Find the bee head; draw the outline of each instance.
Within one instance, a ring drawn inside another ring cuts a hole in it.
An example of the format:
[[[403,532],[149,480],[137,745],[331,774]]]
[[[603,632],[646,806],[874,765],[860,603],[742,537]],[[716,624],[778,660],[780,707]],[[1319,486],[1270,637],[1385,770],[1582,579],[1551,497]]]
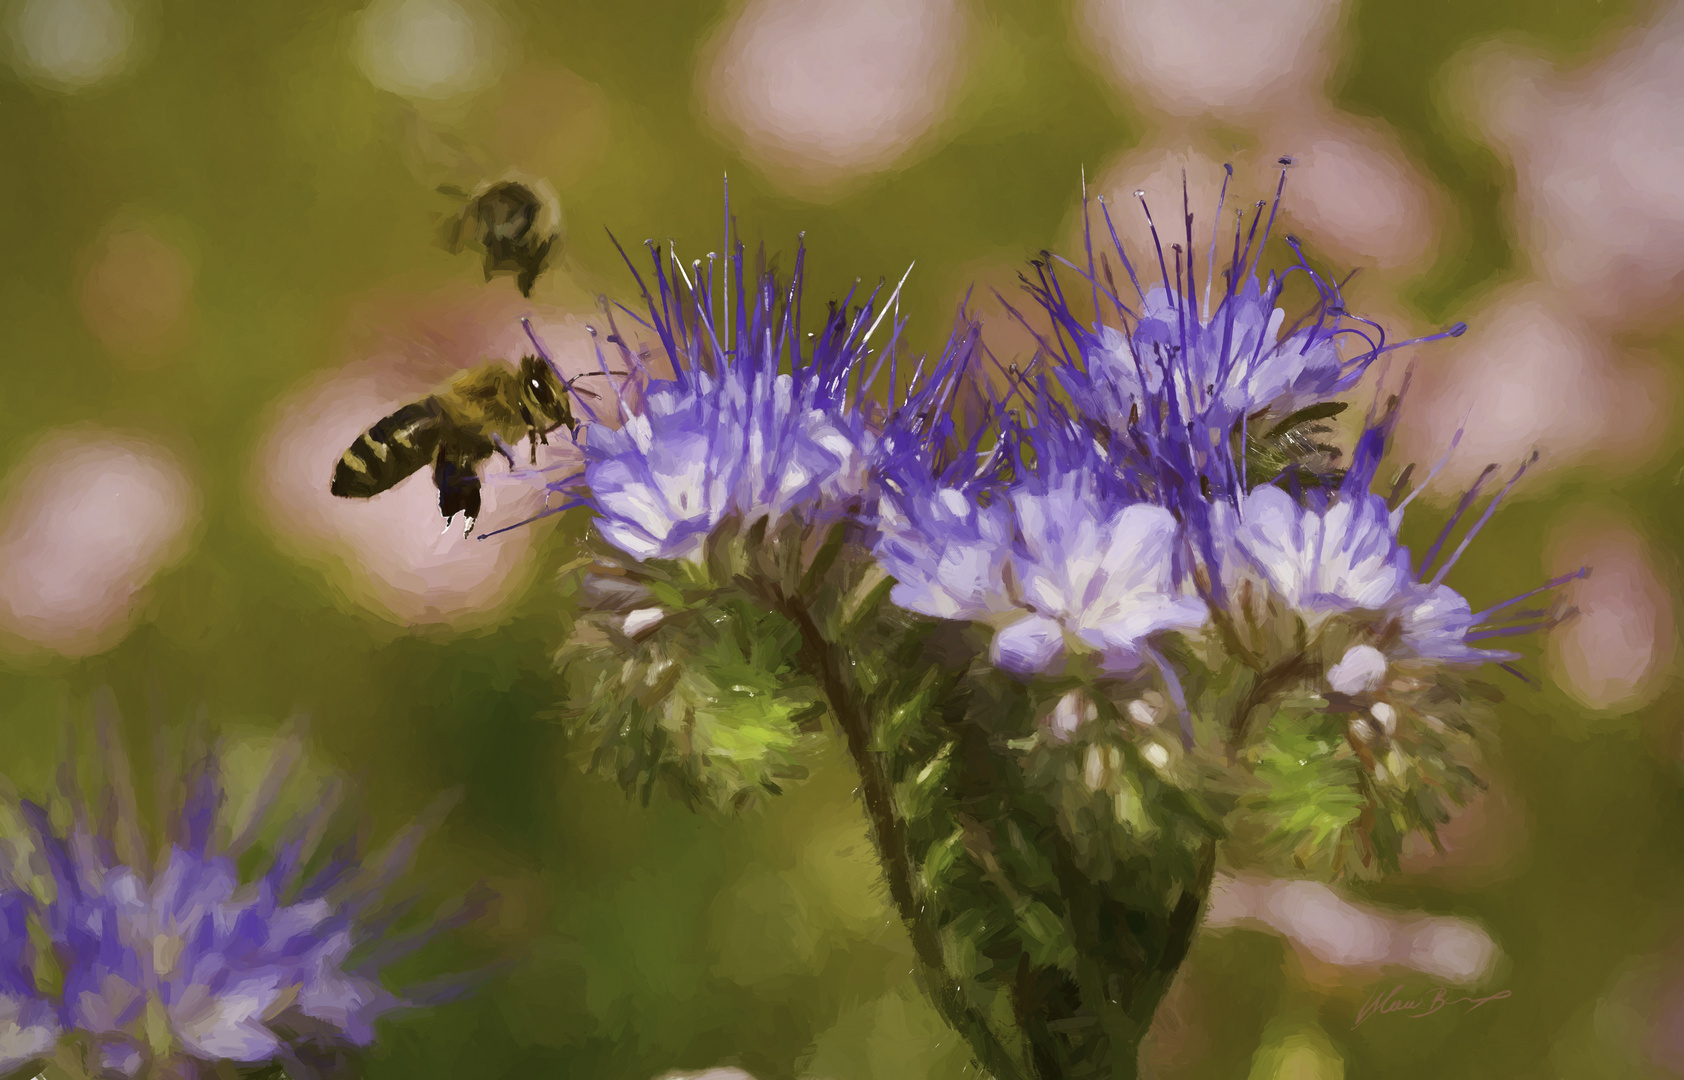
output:
[[[568,414],[565,403],[565,391],[550,366],[540,357],[524,356],[520,364],[521,399],[537,425],[544,428],[554,427],[564,422]]]

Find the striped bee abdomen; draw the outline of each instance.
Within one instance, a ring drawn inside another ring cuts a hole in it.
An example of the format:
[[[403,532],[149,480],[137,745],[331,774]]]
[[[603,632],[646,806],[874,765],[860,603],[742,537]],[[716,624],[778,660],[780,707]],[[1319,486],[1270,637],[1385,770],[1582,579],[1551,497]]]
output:
[[[406,406],[379,421],[360,436],[344,453],[335,468],[330,489],[333,495],[354,498],[367,498],[387,490],[432,461],[441,436],[440,412],[433,399],[429,398]]]

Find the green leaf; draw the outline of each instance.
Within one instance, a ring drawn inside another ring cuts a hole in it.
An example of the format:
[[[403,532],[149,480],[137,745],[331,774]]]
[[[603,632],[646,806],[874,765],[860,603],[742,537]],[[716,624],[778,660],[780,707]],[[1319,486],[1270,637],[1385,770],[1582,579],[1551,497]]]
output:
[[[847,529],[841,522],[830,527],[827,535],[800,580],[800,595],[807,597],[815,595],[820,584],[835,563],[844,546],[847,536]]]
[[[950,874],[958,864],[963,852],[963,829],[955,829],[951,834],[931,845],[924,858],[922,869],[925,889],[936,892],[946,883]]]
[[[1068,934],[1063,920],[1042,902],[1032,900],[1022,904],[1017,913],[1017,923],[1032,963],[1044,967],[1050,966],[1073,972],[1077,957],[1077,951]]]
[[[860,581],[849,593],[843,604],[841,626],[844,639],[851,639],[856,633],[861,623],[875,613],[896,583],[882,568],[873,562]]]
[[[951,753],[954,743],[948,742],[909,780],[897,786],[897,800],[903,816],[908,820],[918,820],[928,816],[934,803],[941,793],[951,765]]]
[[[570,721],[576,732],[597,738],[592,767],[615,774],[623,786],[648,798],[658,780],[666,782],[686,803],[727,808],[742,805],[746,793],[780,791],[783,784],[806,776],[805,758],[815,750],[822,731],[823,701],[793,661],[800,645],[797,630],[781,616],[743,600],[721,600],[716,596],[708,608],[687,619],[669,619],[640,642],[619,637],[615,648],[603,648],[587,638],[562,656],[570,692]]]
[[[647,583],[655,600],[658,605],[671,610],[681,610],[689,606],[683,593],[676,587],[668,582],[656,580]]]

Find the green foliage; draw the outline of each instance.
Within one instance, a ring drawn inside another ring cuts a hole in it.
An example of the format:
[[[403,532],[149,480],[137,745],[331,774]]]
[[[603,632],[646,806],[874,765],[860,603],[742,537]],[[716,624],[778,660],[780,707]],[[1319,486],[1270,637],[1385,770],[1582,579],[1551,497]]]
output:
[[[1356,841],[1353,833],[1368,806],[1361,763],[1345,738],[1345,721],[1336,714],[1284,710],[1273,717],[1253,754],[1252,774],[1258,789],[1242,802],[1242,810],[1255,816],[1262,833],[1257,854],[1262,862],[1330,876],[1345,867]]]
[[[614,775],[627,790],[648,798],[658,780],[688,804],[740,809],[758,792],[779,793],[784,783],[804,778],[823,714],[815,688],[793,661],[801,640],[790,621],[741,597],[716,589],[688,568],[674,566],[665,579],[626,580],[608,611],[598,610],[581,619],[558,658],[570,693],[565,714],[573,731],[596,740],[592,766]],[[625,632],[627,614],[659,607],[660,622],[629,637]]]
[[[838,559],[848,548],[848,526],[813,529],[796,520],[771,530],[765,518],[751,522],[728,520],[714,530],[698,560],[621,565],[612,548],[595,548],[597,567],[583,586],[587,605],[557,659],[567,685],[566,717],[573,732],[595,743],[592,764],[647,801],[659,781],[688,804],[741,809],[759,793],[779,794],[783,784],[803,778],[822,729],[827,704],[789,597],[801,597],[833,631],[879,609],[892,583],[860,559]]]
[[[1377,697],[1327,699],[1310,692],[1308,676],[1271,699],[1270,716],[1244,751],[1230,782],[1242,793],[1229,819],[1233,837],[1225,856],[1240,865],[1252,864],[1278,872],[1334,878],[1349,875],[1371,876],[1396,869],[1415,835],[1437,846],[1437,828],[1482,785],[1476,773],[1478,741],[1477,699],[1491,690],[1442,671],[1426,678],[1397,674]]]

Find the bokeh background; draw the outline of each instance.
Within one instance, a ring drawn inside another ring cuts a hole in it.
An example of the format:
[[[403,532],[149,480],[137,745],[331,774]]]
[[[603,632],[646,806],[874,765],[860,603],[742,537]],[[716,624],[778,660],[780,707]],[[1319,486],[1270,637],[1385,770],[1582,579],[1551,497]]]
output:
[[[1468,320],[1468,336],[1417,353],[1402,455],[1430,464],[1465,421],[1468,431],[1414,527],[1420,544],[1480,467],[1542,455],[1452,578],[1477,605],[1588,562],[1578,618],[1538,645],[1500,710],[1490,792],[1450,831],[1446,856],[1417,855],[1395,879],[1355,889],[1229,877],[1146,1050],[1155,1077],[1643,1077],[1684,1075],[1684,748],[1674,683],[1684,452],[1674,420],[1684,343],[1684,6],[1628,0],[623,0],[615,4],[437,0],[251,5],[188,0],[5,0],[0,51],[0,770],[26,791],[46,785],[62,734],[109,687],[136,739],[203,712],[252,738],[306,713],[317,765],[359,776],[377,831],[396,826],[451,786],[466,798],[423,860],[438,889],[489,881],[504,897],[494,916],[436,962],[502,950],[523,962],[479,999],[390,1026],[369,1078],[628,1078],[737,1066],[761,1080],[962,1077],[969,1058],[914,992],[910,949],[877,883],[845,760],[818,757],[812,780],[736,819],[696,816],[657,795],[644,807],[589,773],[553,716],[559,570],[584,527],[568,515],[482,543],[443,535],[424,476],[369,504],[328,497],[331,462],[364,426],[468,363],[518,355],[523,313],[567,363],[579,366],[597,295],[635,299],[609,238],[673,240],[687,258],[723,248],[723,175],[745,236],[789,257],[804,230],[815,300],[914,269],[902,297],[913,348],[937,347],[973,283],[997,354],[1022,358],[1031,345],[991,300],[1040,249],[1079,252],[1080,187],[1115,196],[1121,232],[1139,237],[1134,188],[1171,210],[1183,171],[1204,222],[1225,160],[1248,200],[1272,191],[1274,159],[1293,155],[1284,211],[1318,262],[1355,278],[1349,303],[1404,335]],[[439,226],[460,206],[437,192],[516,169],[548,179],[563,202],[568,245],[531,300],[438,245]],[[1365,1002],[1388,989],[1509,997],[1421,1017],[1360,1016]],[[529,492],[492,484],[485,522],[506,525],[536,508]]]

